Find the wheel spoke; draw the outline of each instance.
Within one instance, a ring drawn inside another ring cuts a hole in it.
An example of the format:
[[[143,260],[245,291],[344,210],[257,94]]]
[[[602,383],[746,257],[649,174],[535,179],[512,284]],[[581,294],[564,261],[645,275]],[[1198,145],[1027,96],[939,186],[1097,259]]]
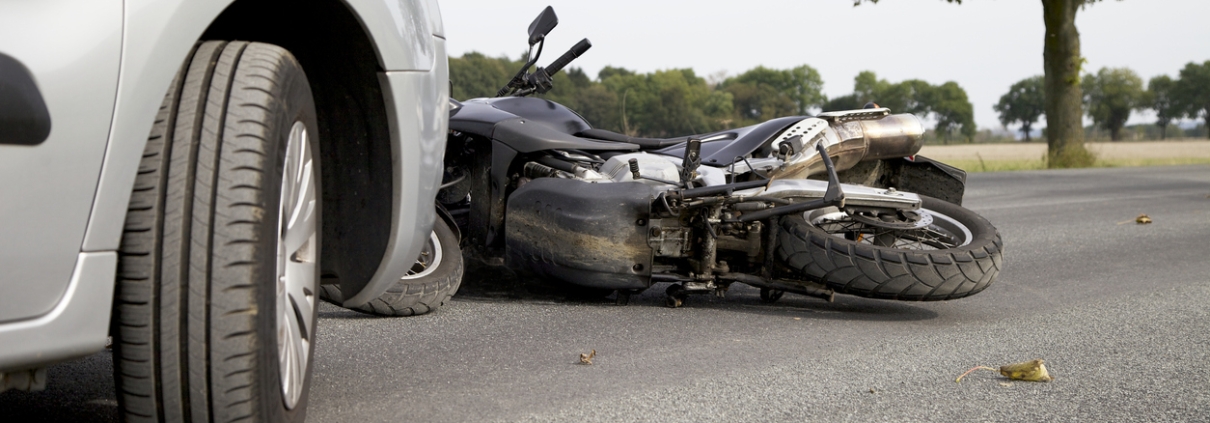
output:
[[[285,226],[285,248],[288,253],[293,254],[303,247],[303,243],[307,242],[316,232],[315,211],[316,190],[313,184],[312,162],[309,154],[302,154],[300,158],[303,161],[299,167],[299,173],[293,176],[293,191],[290,195],[293,199],[293,203],[283,204],[289,210]]]
[[[313,331],[310,327],[310,321],[309,317],[317,312],[314,292],[305,284],[287,283],[285,295],[287,300],[287,309],[291,312],[290,316],[293,317],[294,310],[298,311],[302,319],[299,324],[302,329],[299,335],[310,340]],[[315,276],[315,268],[314,263],[300,262],[292,262],[287,264],[288,268],[287,272],[292,277],[296,277],[301,280],[312,280]]]

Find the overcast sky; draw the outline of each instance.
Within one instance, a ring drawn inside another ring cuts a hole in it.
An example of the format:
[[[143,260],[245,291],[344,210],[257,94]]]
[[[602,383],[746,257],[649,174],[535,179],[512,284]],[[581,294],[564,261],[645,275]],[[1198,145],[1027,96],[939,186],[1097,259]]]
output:
[[[871,70],[886,80],[922,79],[934,84],[955,81],[965,88],[975,108],[975,119],[980,128],[1000,128],[993,105],[1015,81],[1043,73],[1043,24],[1040,0],[967,0],[960,6],[937,0],[882,0],[881,4],[853,7],[853,0],[807,0],[683,1],[645,0],[444,0],[440,1],[451,58],[471,51],[516,58],[525,51],[527,26],[547,4],[553,6],[561,22],[548,38],[542,66],[583,38],[590,38],[594,47],[571,65],[581,67],[592,77],[607,64],[643,72],[673,68],[693,68],[702,78],[723,70],[732,76],[759,65],[782,70],[806,63],[821,72],[826,96],[833,97],[852,93],[854,76],[862,70]],[[1186,63],[1210,61],[1210,0],[1129,0],[1100,2],[1080,12],[1077,20],[1087,72],[1106,67],[1130,67],[1145,80],[1164,73],[1174,77]],[[1153,121],[1153,117],[1136,115],[1131,122]]]

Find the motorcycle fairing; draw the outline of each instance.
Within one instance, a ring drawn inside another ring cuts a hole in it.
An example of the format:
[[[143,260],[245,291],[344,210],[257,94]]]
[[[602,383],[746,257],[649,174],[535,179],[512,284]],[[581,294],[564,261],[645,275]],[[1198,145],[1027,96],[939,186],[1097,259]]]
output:
[[[654,187],[637,182],[615,183],[590,183],[571,179],[539,178],[525,183],[509,197],[505,224],[506,256],[510,267],[527,269],[539,275],[583,286],[610,289],[641,289],[650,287],[653,251],[648,244],[649,216]]]
[[[639,145],[610,142],[592,141],[563,133],[535,120],[523,118],[515,118],[499,122],[494,126],[493,138],[516,151],[522,153],[529,153],[548,150],[565,149],[592,151],[611,150],[639,150]]]
[[[566,134],[574,134],[591,128],[590,124],[578,113],[558,103],[539,98],[527,97],[507,97],[490,99],[485,102],[497,109],[531,120],[536,120],[554,129]]]
[[[633,138],[593,128],[580,115],[564,106],[544,99],[527,97],[500,98],[467,100],[450,122],[451,130],[475,134],[497,140],[520,153],[524,153],[555,149],[576,149],[588,151],[620,150],[625,151],[656,148],[675,142],[679,144],[690,136],[665,140]],[[755,125],[711,133],[691,136],[703,140],[702,149],[703,164],[714,166],[726,166],[734,162],[736,157],[745,156],[761,148],[767,148],[774,136],[805,117],[794,116],[775,119]],[[683,155],[684,145],[673,145],[652,152],[678,157]]]
[[[746,156],[762,148],[769,148],[770,141],[778,134],[795,123],[807,118],[802,116],[792,116],[774,119],[755,125],[698,136],[702,139],[701,150],[702,164],[718,167],[727,166],[735,162],[737,157]],[[678,157],[684,156],[684,145],[679,145],[654,151],[655,153]],[[765,156],[772,151],[765,151]]]
[[[557,103],[542,99],[525,97],[507,97],[509,98],[474,99],[463,102],[458,112],[450,121],[450,130],[472,134],[499,141],[517,152],[524,153],[556,149],[575,149],[592,151],[611,150],[638,150],[638,145],[587,139],[571,135],[591,128],[587,122],[573,111]]]

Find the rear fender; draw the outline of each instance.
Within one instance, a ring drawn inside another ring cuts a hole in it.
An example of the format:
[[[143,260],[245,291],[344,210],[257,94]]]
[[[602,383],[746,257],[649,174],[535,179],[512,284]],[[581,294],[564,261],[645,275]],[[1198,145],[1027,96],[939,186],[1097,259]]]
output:
[[[960,169],[916,154],[912,159],[904,158],[864,161],[847,170],[838,173],[840,183],[857,184],[873,187],[888,188],[894,187],[898,190],[924,195],[943,200],[957,205],[961,205],[965,189],[966,172]],[[822,178],[827,176],[820,176],[812,178]]]

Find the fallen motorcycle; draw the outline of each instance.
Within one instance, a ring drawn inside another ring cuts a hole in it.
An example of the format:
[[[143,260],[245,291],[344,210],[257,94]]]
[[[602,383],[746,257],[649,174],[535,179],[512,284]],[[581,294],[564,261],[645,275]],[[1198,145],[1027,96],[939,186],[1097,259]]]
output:
[[[721,296],[736,282],[761,288],[761,299],[771,302],[790,292],[832,300],[835,293],[896,300],[927,301],[955,299],[979,293],[992,283],[1002,267],[1002,241],[996,229],[984,218],[960,206],[965,182],[964,171],[918,156],[924,129],[918,117],[875,108],[776,118],[757,125],[671,139],[636,138],[596,128],[565,106],[529,95],[549,91],[553,75],[592,46],[585,38],[547,67],[534,68],[547,35],[558,20],[549,6],[530,26],[528,62],[495,98],[470,99],[453,105],[445,159],[446,179],[437,198],[463,235],[463,252],[519,270],[605,293],[616,291],[619,304],[657,283],[667,283],[667,305],[679,308],[690,293],[710,293]]]

